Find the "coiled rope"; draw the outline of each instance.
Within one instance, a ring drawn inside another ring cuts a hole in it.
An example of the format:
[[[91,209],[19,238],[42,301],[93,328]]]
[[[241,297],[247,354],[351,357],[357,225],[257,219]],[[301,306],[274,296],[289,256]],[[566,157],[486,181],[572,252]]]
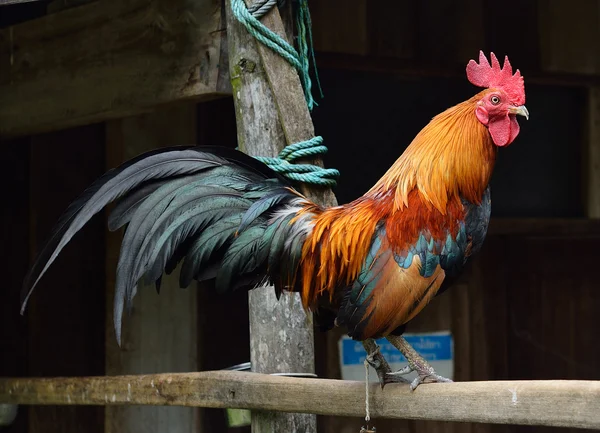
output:
[[[327,147],[322,145],[323,139],[319,135],[309,140],[292,144],[285,147],[276,158],[268,157],[254,157],[264,163],[277,172],[292,180],[304,183],[329,187],[336,186],[336,181],[340,174],[338,170],[330,168],[324,168],[310,164],[294,164],[293,162],[298,159],[314,156],[321,155],[327,152]]]

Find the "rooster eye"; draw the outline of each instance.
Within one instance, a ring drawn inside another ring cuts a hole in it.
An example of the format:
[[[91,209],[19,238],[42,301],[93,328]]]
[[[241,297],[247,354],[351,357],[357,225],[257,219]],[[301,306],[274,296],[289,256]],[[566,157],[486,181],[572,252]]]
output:
[[[500,99],[499,97],[495,95],[490,98],[492,104],[494,105],[498,105],[500,103]]]

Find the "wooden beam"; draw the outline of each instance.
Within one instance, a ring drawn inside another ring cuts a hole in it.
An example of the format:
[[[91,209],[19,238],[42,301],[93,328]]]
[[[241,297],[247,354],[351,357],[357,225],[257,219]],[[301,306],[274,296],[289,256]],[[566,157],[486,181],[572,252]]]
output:
[[[106,271],[107,275],[106,342],[106,375],[198,371],[198,350],[197,299],[198,291],[195,286],[182,291],[179,287],[179,269],[169,275],[163,275],[160,295],[156,292],[154,284],[139,287],[130,316],[125,313],[122,336],[123,342],[121,348],[117,346],[113,324],[113,302],[117,263],[122,239],[122,231],[107,234],[107,250]],[[154,113],[107,122],[106,130],[108,168],[112,168],[144,152],[164,146],[172,146],[196,142],[196,104],[180,104]],[[105,433],[133,433],[141,430],[147,433],[163,432],[166,425],[171,433],[198,431],[199,411],[188,408],[177,408],[167,407],[154,410],[147,408],[111,407],[105,411]]]
[[[0,403],[29,405],[156,405],[222,408],[235,408],[356,417],[364,417],[365,397],[364,382],[321,379],[296,378],[253,373],[212,371],[210,372],[132,376],[68,378],[0,378]],[[547,380],[533,381],[457,382],[445,384],[425,384],[412,393],[407,385],[395,384],[389,385],[383,390],[374,382],[370,388],[370,409],[372,418],[388,418],[572,427],[592,429],[600,429],[600,381],[583,381]],[[363,420],[357,419],[357,430]]]
[[[0,137],[36,133],[117,118],[149,111],[166,104],[188,100],[206,100],[230,93],[228,83],[220,78],[222,33],[220,0],[141,0],[123,1],[102,0],[0,30]]]

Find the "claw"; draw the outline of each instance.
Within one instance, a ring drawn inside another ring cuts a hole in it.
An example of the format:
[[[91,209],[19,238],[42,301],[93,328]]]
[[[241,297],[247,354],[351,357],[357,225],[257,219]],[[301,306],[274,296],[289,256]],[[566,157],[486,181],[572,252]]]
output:
[[[414,391],[420,384],[427,383],[449,383],[454,381],[437,374],[431,366],[427,365],[420,369],[415,366],[411,366],[410,364],[397,371],[388,373],[387,374],[388,377],[399,377],[410,373],[416,371],[418,375],[410,384],[411,391]]]
[[[411,382],[410,387],[411,391],[414,391],[420,384],[425,383],[449,383],[453,382],[452,380],[439,375],[435,373],[423,374],[419,374],[417,378],[416,378]]]
[[[437,374],[431,365],[409,345],[407,341],[401,336],[388,336],[387,339],[404,355],[408,362],[407,366],[393,373],[388,373],[388,376],[397,377],[408,374],[414,371],[419,375],[410,384],[411,391],[414,391],[421,383],[431,383],[440,382],[447,383],[453,381]]]

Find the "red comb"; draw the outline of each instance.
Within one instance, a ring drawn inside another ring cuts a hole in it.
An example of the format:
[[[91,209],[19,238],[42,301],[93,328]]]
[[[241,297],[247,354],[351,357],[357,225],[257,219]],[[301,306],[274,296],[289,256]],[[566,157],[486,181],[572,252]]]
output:
[[[484,51],[480,51],[479,60],[479,64],[471,59],[466,68],[467,77],[471,83],[477,86],[486,88],[497,87],[502,89],[511,98],[512,102],[518,105],[523,105],[525,101],[524,80],[519,70],[513,75],[512,67],[506,55],[502,69],[498,60],[493,52],[491,54],[491,66],[483,52]]]

